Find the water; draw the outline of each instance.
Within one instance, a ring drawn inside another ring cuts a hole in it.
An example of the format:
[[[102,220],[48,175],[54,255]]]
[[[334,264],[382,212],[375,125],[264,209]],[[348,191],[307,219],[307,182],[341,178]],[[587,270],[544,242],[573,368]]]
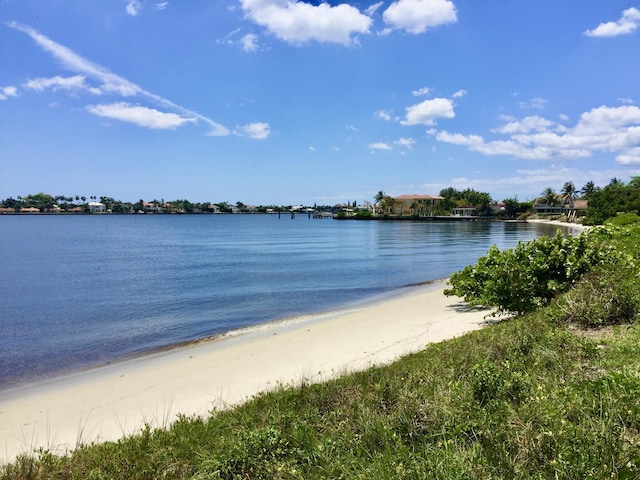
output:
[[[555,232],[555,227],[524,224],[470,222],[438,223],[314,220],[301,215],[294,219],[272,215],[113,216],[3,216],[0,222],[0,389],[106,363],[205,337],[287,317],[306,315],[340,308],[406,286],[443,278],[471,263],[484,254],[493,243],[502,248],[513,246],[516,242]]]

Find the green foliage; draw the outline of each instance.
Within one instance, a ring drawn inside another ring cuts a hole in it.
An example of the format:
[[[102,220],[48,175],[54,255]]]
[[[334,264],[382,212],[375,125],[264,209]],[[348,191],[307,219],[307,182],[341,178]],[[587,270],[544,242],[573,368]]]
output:
[[[623,226],[631,225],[640,223],[640,217],[635,213],[629,212],[627,213],[623,213],[611,218],[607,219],[605,222],[606,225]]]
[[[616,255],[612,248],[600,243],[598,236],[585,232],[578,237],[564,236],[559,230],[555,237],[545,237],[527,242],[519,242],[513,249],[499,250],[495,245],[491,247],[486,256],[480,258],[477,263],[451,275],[449,282],[451,287],[445,290],[445,294],[463,297],[466,302],[473,306],[486,306],[497,307],[497,313],[513,313],[520,314],[532,311],[540,306],[545,305],[557,294],[565,290],[584,273],[594,266],[615,259]]]
[[[608,266],[602,267],[586,274],[576,283],[575,287],[558,297],[554,303],[551,312],[552,317],[559,321],[575,324],[588,328],[600,327],[610,325],[616,325],[633,322],[640,311],[640,293],[635,275],[627,268],[623,268],[620,264],[614,267]]]
[[[621,213],[631,212],[630,213],[640,214],[640,177],[634,177],[629,184],[626,185],[619,181],[613,181],[605,187],[592,193],[589,202],[585,223],[591,225],[602,224],[608,219],[615,217]]]
[[[359,210],[354,214],[359,218],[368,218],[372,217],[372,212],[369,210]]]

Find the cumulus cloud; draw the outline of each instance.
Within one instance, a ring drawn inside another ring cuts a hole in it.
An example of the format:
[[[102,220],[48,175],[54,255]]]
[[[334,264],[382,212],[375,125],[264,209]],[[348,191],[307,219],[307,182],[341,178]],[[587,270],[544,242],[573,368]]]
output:
[[[426,100],[413,106],[407,107],[406,119],[399,122],[403,125],[435,125],[437,120],[443,118],[454,118],[455,114],[452,101],[446,98],[437,98]]]
[[[174,110],[179,113],[178,118],[186,118],[196,119],[206,124],[210,129],[207,135],[212,136],[219,136],[230,135],[230,130],[209,118],[194,111],[183,107],[171,101],[146,90],[124,78],[111,72],[107,69],[80,56],[67,47],[57,43],[30,27],[16,22],[9,22],[8,26],[29,35],[40,47],[50,54],[67,69],[79,75],[65,79],[62,77],[56,77],[48,80],[49,86],[44,88],[62,87],[65,82],[75,83],[77,88],[85,88],[96,94],[113,94],[126,97],[137,96],[150,101],[161,107]],[[90,87],[84,83],[91,80],[97,84]],[[46,79],[43,84],[47,83]],[[38,84],[34,83],[34,87]]]
[[[415,34],[424,33],[427,29],[441,25],[455,23],[457,20],[456,8],[452,1],[448,0],[397,0],[390,5],[383,13],[383,20],[394,28]]]
[[[612,37],[622,35],[630,34],[634,32],[640,24],[640,10],[632,7],[623,11],[621,18],[616,21],[611,21],[599,24],[596,28],[585,31],[584,35],[592,37]]]
[[[269,123],[261,122],[256,122],[245,125],[236,127],[235,133],[240,136],[246,136],[255,139],[267,139],[270,135],[270,127]]]
[[[16,97],[18,96],[18,92],[17,87],[13,86],[0,86],[0,101],[6,100],[10,97]]]
[[[174,129],[186,123],[195,122],[196,118],[186,118],[176,114],[163,112],[150,108],[142,106],[135,106],[125,102],[117,102],[119,103],[91,105],[86,108],[91,113],[100,116],[114,119],[135,124],[136,125],[152,129]]]
[[[618,154],[616,161],[622,165],[640,164],[640,107],[627,105],[615,107],[600,106],[582,114],[574,126],[568,127],[537,116],[527,117],[519,121],[513,120],[502,126],[492,132],[509,135],[507,139],[488,141],[478,135],[467,135],[432,129],[427,131],[441,142],[467,146],[471,150],[487,155],[505,155],[517,158],[536,160],[574,159],[591,157],[595,152],[609,152]]]
[[[356,8],[347,4],[332,6],[327,3],[316,5],[294,0],[241,0],[242,7],[249,19],[266,28],[279,39],[292,44],[301,44],[312,41],[335,43],[350,45],[357,41],[354,36],[369,33],[372,22],[370,17],[362,13]]]

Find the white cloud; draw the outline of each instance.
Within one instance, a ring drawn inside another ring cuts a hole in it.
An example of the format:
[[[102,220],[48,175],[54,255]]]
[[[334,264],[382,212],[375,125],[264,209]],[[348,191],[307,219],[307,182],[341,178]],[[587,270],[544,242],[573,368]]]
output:
[[[319,42],[329,42],[350,45],[357,41],[353,36],[359,34],[365,34],[369,32],[372,21],[370,17],[362,13],[356,8],[347,4],[341,4],[331,7],[327,2],[316,5],[294,0],[240,0],[243,8],[249,18],[258,24],[265,27],[277,37],[286,42],[293,44],[299,44],[315,40]]]
[[[431,89],[428,87],[424,87],[419,89],[418,89],[411,92],[413,96],[422,96],[427,95],[430,93]]]
[[[597,152],[610,152],[619,154],[616,158],[619,164],[627,165],[640,163],[640,107],[627,105],[616,107],[600,106],[582,114],[574,127],[561,126],[540,117],[527,117],[520,121],[512,121],[492,131],[509,135],[508,139],[485,141],[480,135],[465,135],[432,129],[428,132],[441,142],[467,146],[471,150],[487,155],[506,155],[518,158],[537,160],[573,159],[590,157]]]
[[[617,99],[619,103],[627,105],[630,105],[635,103],[633,99],[629,98],[619,98]]]
[[[396,144],[401,146],[409,150],[412,150],[416,142],[413,138],[406,138],[402,137],[395,142]]]
[[[519,102],[519,108],[529,110],[534,109],[538,109],[540,110],[545,108],[548,102],[545,98],[537,97],[527,101],[523,101]]]
[[[86,108],[89,112],[102,117],[105,117],[127,122],[140,126],[153,129],[174,129],[186,123],[195,122],[196,118],[186,118],[174,113],[166,113],[148,107],[131,105],[125,102],[120,102],[112,104],[107,104],[91,105]]]
[[[388,151],[392,150],[392,147],[387,144],[383,142],[376,142],[378,143],[373,143],[368,145],[368,149],[369,148],[373,150],[381,150]]]
[[[435,125],[437,119],[444,118],[454,118],[455,114],[451,100],[444,98],[437,98],[426,100],[418,104],[408,107],[405,120],[399,122],[403,125]]]
[[[194,118],[207,124],[211,130],[206,135],[213,136],[223,136],[231,134],[228,129],[207,117],[189,109],[185,108],[157,95],[143,89],[137,85],[78,55],[70,49],[57,43],[28,26],[15,22],[9,22],[8,26],[29,35],[39,46],[49,53],[67,69],[87,78],[91,78],[99,83],[95,88],[94,93],[98,92],[116,94],[127,97],[132,96],[139,96],[163,107],[175,110],[186,117]]]
[[[18,92],[17,87],[13,86],[3,86],[5,87],[0,86],[0,101],[8,99],[10,97],[16,97],[18,96]]]
[[[76,76],[67,77],[57,76],[49,78],[38,78],[29,80],[24,86],[27,88],[38,91],[43,91],[50,88],[55,91],[62,89],[65,90],[91,90],[85,82],[85,77],[82,75],[74,75]],[[93,90],[93,93],[100,93],[100,90]]]
[[[617,156],[616,159],[617,162],[622,165],[640,165],[640,147],[633,147],[635,148],[630,148],[626,150],[623,154]]]
[[[390,121],[392,117],[391,116],[390,112],[384,110],[380,110],[375,113],[375,117],[383,120]]]
[[[448,0],[398,0],[390,5],[383,13],[384,21],[396,29],[403,30],[415,34],[423,33],[429,28],[445,24],[455,23],[457,21],[456,8],[452,1]]]
[[[238,135],[243,136],[247,136],[254,139],[267,139],[270,135],[270,124],[263,122],[257,122],[241,126],[237,126],[234,132]]]
[[[528,133],[532,131],[542,132],[547,130],[555,125],[554,122],[538,116],[531,116],[523,118],[522,120],[512,120],[500,127],[491,130],[494,132],[506,134],[523,133]]]
[[[633,33],[640,24],[640,10],[632,7],[623,11],[621,18],[616,21],[612,21],[600,24],[594,29],[585,31],[583,35],[594,37],[611,37]]]
[[[253,52],[258,50],[257,35],[253,34],[247,34],[241,38],[241,42],[243,51],[248,52]]]
[[[167,7],[169,3],[168,1],[164,1],[166,2],[162,2],[155,4],[155,8],[158,10],[165,10]]]
[[[374,15],[377,10],[385,3],[381,1],[376,3],[375,3],[365,9],[365,13],[369,16],[370,16]]]
[[[139,1],[135,0],[130,0],[127,4],[126,8],[126,12],[130,15],[133,16],[137,16],[140,12],[142,8],[142,6]]]
[[[454,93],[452,97],[455,98],[460,98],[466,95],[467,95],[468,92],[466,90],[462,89]]]

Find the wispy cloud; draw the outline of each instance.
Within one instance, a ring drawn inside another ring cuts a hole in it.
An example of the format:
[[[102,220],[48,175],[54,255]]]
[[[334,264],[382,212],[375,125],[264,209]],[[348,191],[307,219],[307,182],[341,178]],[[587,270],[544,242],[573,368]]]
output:
[[[387,144],[383,142],[378,142],[376,143],[372,143],[368,145],[368,148],[372,150],[377,150],[388,151],[392,150],[392,147]]]
[[[617,153],[616,161],[622,165],[640,165],[640,107],[629,105],[614,107],[600,106],[582,114],[574,126],[569,126],[536,116],[525,117],[521,120],[511,119],[504,125],[491,131],[508,135],[506,139],[487,141],[480,135],[467,135],[432,129],[427,132],[441,142],[465,146],[473,151],[488,155],[504,155],[523,159],[551,161],[561,159],[571,159],[588,158],[599,152],[608,152]]]
[[[229,135],[230,131],[225,127],[209,118],[194,111],[183,107],[169,100],[148,91],[122,77],[111,72],[107,69],[80,56],[67,47],[57,43],[28,26],[15,22],[9,22],[8,26],[29,35],[38,45],[53,56],[65,68],[79,75],[65,79],[62,77],[54,77],[48,80],[40,79],[32,85],[34,89],[38,84],[42,89],[48,83],[51,88],[61,88],[66,82],[75,83],[75,87],[80,88],[89,78],[98,83],[93,86],[85,86],[88,90],[95,94],[113,94],[125,97],[137,96],[148,100],[159,106],[173,110],[179,113],[181,118],[190,118],[204,122],[210,129],[207,135],[214,136],[222,136]]]
[[[142,10],[142,6],[140,2],[137,0],[129,0],[126,6],[126,11],[129,15],[133,16],[137,16],[140,12]]]
[[[406,138],[402,137],[395,142],[394,143],[403,147],[409,150],[412,150],[416,142],[413,138]]]
[[[592,37],[614,37],[616,36],[630,34],[634,32],[640,24],[640,10],[633,7],[624,10],[620,19],[599,24],[596,28],[585,31],[584,35]]]
[[[241,126],[237,126],[234,133],[241,136],[246,136],[255,139],[265,139],[269,137],[271,132],[270,128],[270,124],[265,122],[256,122]]]
[[[431,91],[432,90],[428,87],[424,87],[419,89],[418,89],[411,92],[413,96],[421,96],[428,95]]]
[[[91,105],[86,108],[91,113],[100,116],[127,122],[140,126],[152,129],[174,129],[186,123],[195,122],[196,118],[186,118],[174,113],[167,113],[143,106],[131,105],[125,102],[117,102],[119,103]]]

